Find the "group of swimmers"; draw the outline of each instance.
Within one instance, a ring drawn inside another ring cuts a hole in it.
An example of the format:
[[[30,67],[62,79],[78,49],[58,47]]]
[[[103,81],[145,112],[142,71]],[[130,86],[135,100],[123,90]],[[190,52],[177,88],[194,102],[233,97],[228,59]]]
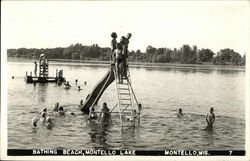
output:
[[[71,88],[71,84],[70,86],[69,81],[68,81],[64,84],[65,88],[64,86],[65,89],[70,89]],[[78,91],[82,90],[80,84],[78,87]],[[76,86],[78,82],[78,79],[76,79],[75,82]],[[85,81],[84,84],[85,85],[88,83]]]
[[[206,116],[205,118],[207,123],[208,128],[209,127],[212,127],[215,120],[214,108],[212,107],[211,107],[209,112]],[[180,107],[178,111],[177,117],[182,117],[184,114],[183,115],[182,110]]]
[[[131,38],[132,34],[130,33],[128,33],[126,37],[124,36],[121,37],[120,42],[117,42],[117,36],[116,32],[112,32],[114,33],[111,33],[112,40],[111,41],[111,52],[112,52],[111,56],[112,64],[115,64],[117,74],[119,83],[123,83],[123,78],[126,78],[127,76],[127,70],[128,66],[127,62],[128,56],[128,49],[129,39]]]
[[[34,117],[32,120],[32,125],[35,129],[36,128],[39,122],[45,125],[52,126],[54,125],[53,120],[58,117],[62,116],[66,116],[66,113],[63,107],[64,106],[59,106],[59,102],[58,101],[55,105],[55,106],[51,112],[48,112],[48,111],[46,107],[42,108],[41,112],[40,113],[40,117]],[[72,112],[68,115],[74,115],[74,113]]]

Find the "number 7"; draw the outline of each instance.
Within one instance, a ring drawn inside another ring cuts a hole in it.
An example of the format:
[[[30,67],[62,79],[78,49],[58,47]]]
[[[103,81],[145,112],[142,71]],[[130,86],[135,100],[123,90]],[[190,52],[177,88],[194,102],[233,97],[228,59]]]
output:
[[[229,151],[229,155],[233,154],[232,153],[232,151]]]

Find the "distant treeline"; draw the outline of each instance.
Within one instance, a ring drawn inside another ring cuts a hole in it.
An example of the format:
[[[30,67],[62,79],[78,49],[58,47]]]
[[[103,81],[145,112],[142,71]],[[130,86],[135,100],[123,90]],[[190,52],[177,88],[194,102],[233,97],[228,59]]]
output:
[[[141,52],[140,50],[134,51],[133,50],[129,52],[129,61],[139,62],[160,63],[172,63],[195,64],[210,63],[223,65],[227,64],[234,65],[245,65],[245,54],[243,57],[238,53],[233,50],[228,48],[226,49],[222,49],[215,54],[214,52],[209,49],[198,49],[195,45],[191,47],[188,45],[184,45],[178,49],[174,48],[175,49],[165,48],[157,48],[150,46],[146,47],[146,52]],[[110,60],[111,50],[109,47],[100,47],[96,44],[89,46],[84,46],[80,43],[63,48],[61,47],[56,48],[38,49],[29,49],[25,48],[13,49],[8,49],[7,52],[8,57],[19,57],[37,59],[39,58],[40,54],[45,54],[47,59],[59,59],[92,60],[102,60],[106,61]]]

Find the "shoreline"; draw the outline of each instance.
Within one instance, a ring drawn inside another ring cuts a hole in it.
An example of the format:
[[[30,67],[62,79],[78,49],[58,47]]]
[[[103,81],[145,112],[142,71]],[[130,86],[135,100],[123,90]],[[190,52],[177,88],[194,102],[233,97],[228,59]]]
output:
[[[244,71],[246,70],[246,66],[245,65],[241,66],[235,65],[215,65],[211,63],[201,64],[190,64],[172,63],[157,63],[139,62],[129,62],[129,64],[131,67],[135,67],[154,68],[164,67],[173,68],[193,68],[206,69],[225,70],[233,70]],[[54,63],[56,62],[75,63],[79,63],[83,65],[87,65],[85,64],[92,65],[99,65],[108,66],[110,63],[110,61],[92,60],[82,60],[64,59],[50,59],[48,60]],[[19,60],[25,61],[27,62],[38,61],[37,59],[23,58],[8,57],[7,60],[7,62],[16,62]]]

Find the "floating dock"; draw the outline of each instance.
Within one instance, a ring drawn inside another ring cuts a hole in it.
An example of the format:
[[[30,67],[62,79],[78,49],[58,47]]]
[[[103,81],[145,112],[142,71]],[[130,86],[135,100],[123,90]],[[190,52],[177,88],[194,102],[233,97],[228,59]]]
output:
[[[54,82],[61,83],[65,81],[65,78],[63,76],[63,72],[62,68],[58,73],[58,68],[56,71],[56,76],[54,77],[49,77],[49,60],[45,59],[45,57],[42,53],[39,59],[39,77],[38,75],[37,77],[35,72],[34,74],[35,76],[32,76],[32,72],[31,71],[29,76],[27,71],[26,74],[26,82],[29,83],[45,83]],[[34,68],[37,68],[37,65],[35,64],[36,67]]]
[[[29,83],[41,83],[56,82],[64,82],[65,80],[65,78],[53,77],[40,77],[30,76],[26,75],[26,82]]]

